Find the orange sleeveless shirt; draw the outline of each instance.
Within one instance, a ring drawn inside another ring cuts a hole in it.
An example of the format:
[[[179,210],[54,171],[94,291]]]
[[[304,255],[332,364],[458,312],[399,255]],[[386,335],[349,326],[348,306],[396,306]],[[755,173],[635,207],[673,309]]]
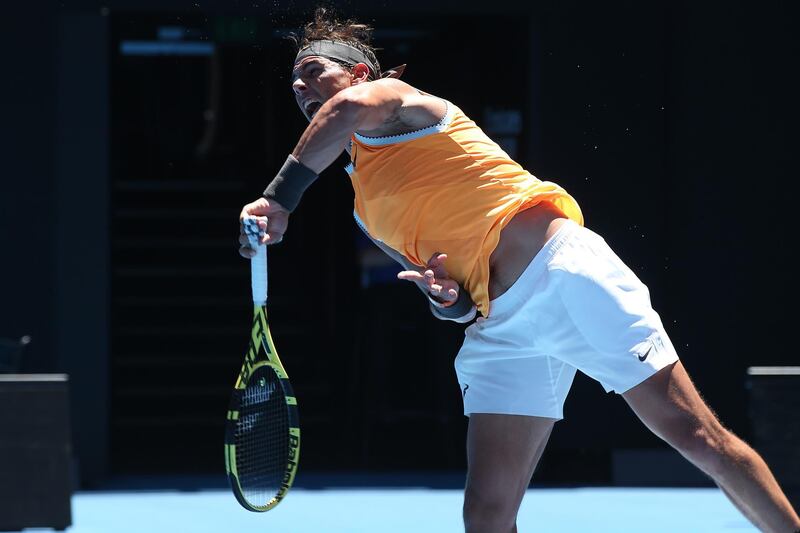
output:
[[[372,237],[380,240],[418,266],[424,266],[434,253],[448,254],[445,266],[450,276],[466,288],[482,315],[489,316],[489,257],[497,245],[501,231],[517,212],[543,201],[553,202],[571,220],[583,225],[583,216],[577,203],[561,186],[536,178],[514,161],[456,106],[448,102],[445,117],[436,125],[406,134],[375,138],[354,134],[351,149],[351,162],[347,168],[355,193],[355,213]]]

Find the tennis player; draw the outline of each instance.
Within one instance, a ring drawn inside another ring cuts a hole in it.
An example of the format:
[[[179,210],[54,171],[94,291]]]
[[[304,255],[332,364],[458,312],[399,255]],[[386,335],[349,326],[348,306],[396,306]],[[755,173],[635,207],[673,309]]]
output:
[[[292,86],[298,106],[310,123],[261,198],[244,206],[240,216],[258,216],[267,245],[280,242],[304,190],[346,149],[351,160],[347,168],[355,194],[354,215],[359,226],[405,269],[397,277],[414,282],[429,298],[431,310],[438,318],[465,323],[479,317],[468,327],[455,366],[469,422],[467,436],[468,470],[464,506],[466,532],[516,532],[516,516],[524,493],[556,421],[562,418],[563,405],[577,369],[599,381],[607,391],[620,393],[644,424],[710,477],[750,521],[765,532],[792,532],[800,529],[800,520],[762,458],[752,448],[724,427],[696,391],[650,301],[648,289],[596,233],[585,227],[578,203],[560,185],[535,178],[500,149],[453,103],[401,82],[402,66],[383,73],[370,45],[371,27],[351,21],[340,22],[320,8],[306,28],[292,70]],[[254,253],[242,234],[240,253],[247,258]]]

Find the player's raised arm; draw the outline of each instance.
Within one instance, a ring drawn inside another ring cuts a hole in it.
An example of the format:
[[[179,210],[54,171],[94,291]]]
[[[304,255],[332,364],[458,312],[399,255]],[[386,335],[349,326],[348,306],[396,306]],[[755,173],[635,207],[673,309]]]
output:
[[[324,103],[313,113],[311,122],[302,135],[291,156],[313,172],[319,173],[330,165],[347,146],[354,132],[375,130],[397,115],[403,103],[403,97],[390,82],[379,82],[366,83],[368,72],[366,65],[358,64],[353,68],[354,85],[341,90]],[[310,103],[303,103],[313,109],[317,106],[313,98]],[[299,77],[293,86],[296,92],[301,85]]]
[[[356,65],[350,73],[331,61],[313,57],[299,63],[295,69],[298,73],[293,85],[298,104],[311,121],[295,148],[277,175],[264,192],[265,198],[275,200],[292,212],[297,205],[304,191],[316,178],[319,173],[330,165],[347,146],[353,133],[358,130],[371,130],[379,127],[397,113],[403,102],[401,95],[390,85],[378,83],[367,83],[369,69],[363,64]],[[315,76],[317,80],[327,77],[335,79],[318,84],[317,90],[312,90],[311,81]],[[324,68],[334,71],[327,74],[317,74]],[[305,75],[308,83],[303,81]]]
[[[379,128],[397,114],[403,103],[403,96],[390,81],[368,83],[371,69],[362,62],[348,70],[328,59],[312,55],[299,60],[293,70],[292,88],[298,105],[310,122],[295,148],[264,192],[263,198],[245,205],[240,215],[240,221],[247,216],[257,216],[260,224],[266,233],[265,241],[268,245],[280,242],[288,226],[288,216],[298,205],[303,193],[317,178],[319,173],[330,165],[347,146],[353,133],[358,130],[367,131]],[[245,238],[240,237],[240,254],[248,258],[252,253]],[[273,226],[271,219],[278,225]]]

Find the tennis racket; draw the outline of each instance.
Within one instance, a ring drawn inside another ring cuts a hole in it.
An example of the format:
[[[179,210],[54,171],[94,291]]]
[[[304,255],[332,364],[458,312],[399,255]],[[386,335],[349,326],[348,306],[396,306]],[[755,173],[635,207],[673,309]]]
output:
[[[227,416],[225,435],[225,457],[228,480],[236,499],[245,509],[256,512],[265,512],[276,506],[285,496],[293,483],[299,459],[300,434],[297,403],[287,375],[275,349],[269,328],[266,309],[267,291],[267,269],[266,246],[259,243],[259,236],[263,234],[254,219],[247,218],[243,222],[251,247],[258,252],[251,260],[251,274],[254,314],[248,350],[233,391]]]

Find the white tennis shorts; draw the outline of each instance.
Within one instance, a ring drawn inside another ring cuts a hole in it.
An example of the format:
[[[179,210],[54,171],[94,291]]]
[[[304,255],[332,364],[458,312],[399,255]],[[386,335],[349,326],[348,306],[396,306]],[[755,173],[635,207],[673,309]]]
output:
[[[565,400],[577,369],[600,382],[607,392],[623,393],[679,359],[657,313],[652,307],[648,289],[596,233],[568,220],[544,246],[509,290],[490,302],[490,317],[476,321],[466,329],[464,342],[455,361],[456,372],[463,396],[465,416],[474,413],[516,414],[562,419]]]

